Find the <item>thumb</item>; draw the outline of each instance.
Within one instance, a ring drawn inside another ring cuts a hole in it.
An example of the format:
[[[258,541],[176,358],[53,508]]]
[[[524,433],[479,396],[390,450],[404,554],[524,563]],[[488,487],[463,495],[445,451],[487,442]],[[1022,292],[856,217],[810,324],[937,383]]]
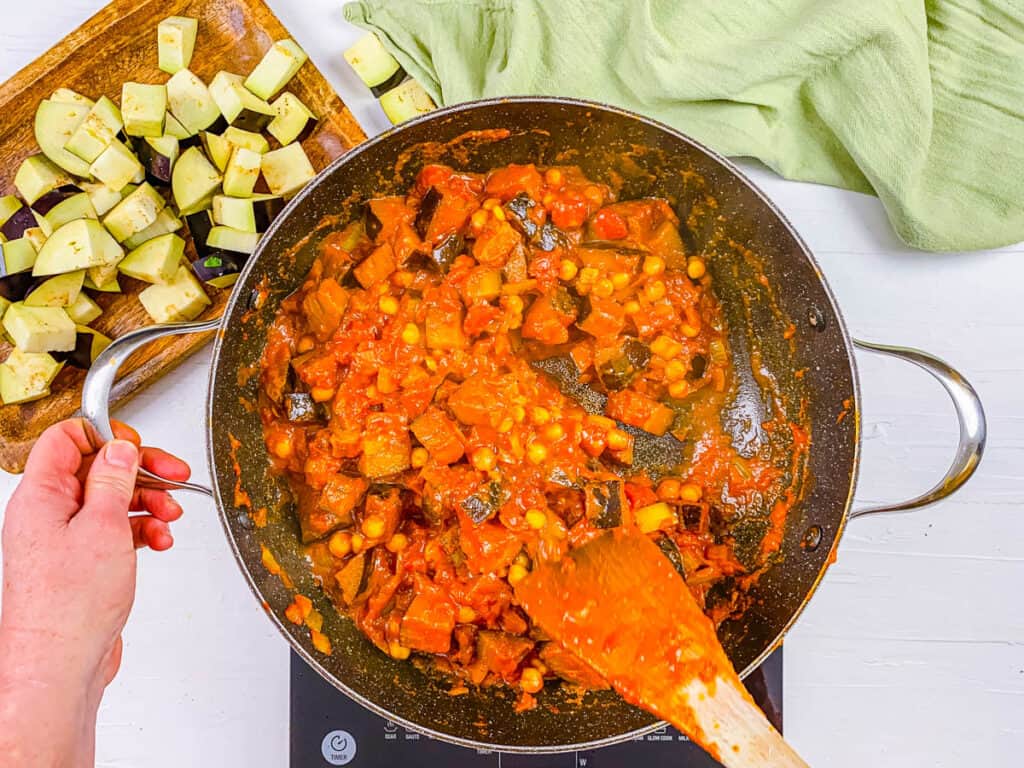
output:
[[[138,448],[131,442],[124,440],[112,440],[104,445],[98,453],[90,468],[86,479],[84,501],[79,515],[84,518],[109,517],[124,517],[127,521],[127,515],[134,491],[139,460]]]

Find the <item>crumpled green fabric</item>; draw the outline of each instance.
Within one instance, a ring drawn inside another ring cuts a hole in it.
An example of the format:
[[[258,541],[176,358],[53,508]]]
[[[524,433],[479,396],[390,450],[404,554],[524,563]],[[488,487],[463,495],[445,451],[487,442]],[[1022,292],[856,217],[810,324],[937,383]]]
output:
[[[344,5],[346,19],[378,34],[386,46],[440,105],[483,97],[531,94],[575,96],[611,103],[664,121],[728,156],[755,156],[783,176],[878,194],[898,235],[910,245],[927,250],[966,250],[996,247],[1024,240],[1024,0],[362,0]]]

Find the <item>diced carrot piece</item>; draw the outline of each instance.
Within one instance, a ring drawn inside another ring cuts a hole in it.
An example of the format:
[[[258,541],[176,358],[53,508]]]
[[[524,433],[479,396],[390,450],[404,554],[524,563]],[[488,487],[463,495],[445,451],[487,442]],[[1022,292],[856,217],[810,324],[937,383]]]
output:
[[[411,424],[411,430],[417,439],[430,453],[432,459],[441,464],[451,464],[457,461],[462,457],[464,450],[461,433],[453,422],[438,407],[431,407]]]

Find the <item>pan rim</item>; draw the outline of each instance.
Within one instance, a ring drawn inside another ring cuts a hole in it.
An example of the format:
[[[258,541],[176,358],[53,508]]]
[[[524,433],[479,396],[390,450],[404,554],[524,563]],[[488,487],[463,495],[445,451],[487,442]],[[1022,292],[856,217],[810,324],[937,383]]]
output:
[[[811,249],[778,206],[732,161],[693,138],[655,119],[612,105],[590,100],[555,96],[514,96],[473,100],[438,109],[384,131],[350,149],[327,166],[288,203],[261,238],[256,250],[248,260],[221,316],[226,319],[234,314],[244,291],[238,290],[248,284],[250,274],[262,256],[266,246],[293,211],[325,180],[350,161],[379,144],[413,127],[454,114],[511,103],[562,105],[617,114],[667,133],[719,163],[763,202],[797,245],[817,276],[836,321],[850,370],[852,386],[853,450],[849,487],[829,554],[798,607],[765,650],[739,673],[741,679],[753,672],[777,648],[802,615],[834,560],[834,554],[843,535],[858,484],[861,454],[860,383],[853,342],[835,295]],[[269,610],[265,612],[294,652],[325,681],[368,710],[405,728],[438,740],[468,748],[523,754],[552,754],[596,749],[621,743],[647,735],[666,725],[661,721],[602,739],[561,745],[505,745],[454,736],[398,716],[356,692],[330,674],[287,629],[279,616]],[[207,460],[219,518],[233,556],[255,598],[261,603],[264,599],[243,557],[229,523],[218,473],[213,470],[217,465],[212,426],[215,417],[213,392],[226,333],[223,325],[215,336],[208,378],[206,401],[206,434]]]

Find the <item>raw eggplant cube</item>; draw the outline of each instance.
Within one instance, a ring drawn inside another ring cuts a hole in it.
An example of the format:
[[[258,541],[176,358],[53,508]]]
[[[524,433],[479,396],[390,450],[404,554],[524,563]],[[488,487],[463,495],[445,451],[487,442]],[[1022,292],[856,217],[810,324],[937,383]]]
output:
[[[0,211],[0,233],[8,240],[15,240],[23,237],[26,229],[37,226],[36,218],[31,208],[23,205],[15,196],[11,195],[0,199],[0,203],[4,204],[4,209]]]
[[[373,88],[391,80],[401,69],[400,63],[384,47],[377,36],[373,32],[368,32],[358,39],[356,43],[343,53],[345,59],[367,87]]]
[[[190,147],[179,158],[173,169],[172,180],[172,191],[175,202],[182,216],[186,216],[209,207],[213,196],[221,186],[221,176],[198,147]]]
[[[14,342],[15,346],[24,352],[71,351],[75,345],[75,324],[61,308],[51,307],[29,307],[20,302],[11,305],[4,314],[2,326]]]
[[[28,241],[37,252],[40,252],[48,239],[48,237],[41,227],[33,227],[25,230],[24,239]],[[45,223],[45,219],[41,220]]]
[[[137,139],[134,143],[138,158],[145,168],[146,176],[152,183],[160,185],[167,185],[171,183],[173,167],[180,153],[180,145],[178,139],[168,135],[154,138],[149,137]]]
[[[259,234],[245,232],[224,226],[216,226],[211,229],[205,244],[210,248],[246,254],[251,254],[255,251],[260,238]]]
[[[434,110],[436,106],[430,96],[416,80],[409,79],[384,94],[380,98],[380,104],[386,115],[393,124],[398,124]]]
[[[221,116],[221,112],[207,85],[188,69],[182,69],[171,77],[166,86],[169,110],[178,123],[191,135],[207,129],[214,125]]]
[[[41,282],[27,294],[24,300],[25,306],[34,307],[66,307],[73,304],[81,292],[85,275],[85,269],[54,276]]]
[[[201,143],[209,159],[219,171],[224,172],[230,159],[233,149],[231,143],[221,135],[208,131],[201,133]]]
[[[286,198],[293,196],[315,177],[316,173],[300,143],[294,143],[280,149],[269,152],[262,156],[262,171],[271,193]]]
[[[167,285],[174,279],[184,253],[185,240],[172,233],[151,239],[129,253],[117,267],[122,274],[154,284]]]
[[[50,385],[62,366],[48,353],[31,353],[15,348],[0,366],[0,402],[9,405],[37,400],[50,394]]]
[[[149,315],[155,322],[176,322],[194,320],[211,303],[202,286],[188,268],[182,265],[178,268],[172,281],[166,285],[152,285],[140,292],[139,299]]]
[[[89,164],[64,148],[68,141],[90,112],[91,106],[68,103],[62,103],[44,100],[37,109],[34,124],[35,138],[44,155],[61,168],[76,176],[89,177]]]
[[[57,88],[51,95],[49,100],[58,103],[72,104],[85,107],[89,110],[94,105],[94,101],[87,97],[71,89],[65,88]]]
[[[164,117],[167,110],[168,99],[166,86],[126,82],[122,87],[121,108],[125,132],[128,136],[159,137],[164,134]]]
[[[199,254],[202,255],[206,252],[206,242],[210,232],[214,226],[211,211],[207,210],[203,210],[184,217],[188,231],[192,238],[194,246]]]
[[[317,118],[296,96],[289,92],[284,92],[272,105],[276,113],[275,117],[266,129],[283,147],[296,141],[303,141],[308,135],[310,127],[315,126]]]
[[[91,328],[80,324],[75,326],[77,332],[75,349],[69,352],[54,352],[53,357],[58,361],[83,370],[88,370],[99,355],[112,342],[108,337]]]
[[[85,192],[81,192],[66,199],[48,211],[44,217],[52,231],[58,229],[65,224],[73,220],[83,218],[98,219],[98,215],[92,203],[90,196]]]
[[[123,249],[99,221],[91,219],[77,219],[66,224],[49,237],[39,251],[33,269],[33,275],[46,276],[118,262],[123,256]]]
[[[248,198],[238,198],[221,195],[213,199],[213,216],[216,224],[251,233],[265,231],[273,219],[283,208],[284,204],[283,198],[267,195],[259,195]]]
[[[165,135],[172,136],[188,146],[194,145],[194,143],[186,143],[191,141],[196,138],[196,134],[188,129],[169,111],[165,118]],[[169,105],[170,103],[170,92],[169,94]]]
[[[130,237],[144,230],[156,221],[161,210],[165,207],[166,203],[162,196],[148,183],[143,183],[109,212],[103,220],[103,224],[120,244]]]
[[[98,100],[67,142],[65,149],[91,165],[109,145],[123,128],[123,119],[120,111],[116,104],[105,96]]]
[[[86,289],[103,293],[122,293],[116,274],[107,283],[97,284],[91,280],[87,271],[85,280],[83,286]]]
[[[221,113],[229,125],[233,125],[245,130],[259,131],[266,127],[275,115],[273,108],[265,101],[246,89],[241,76],[221,70],[214,78],[209,87],[209,91]]]
[[[30,241],[25,237],[0,243],[0,276],[5,276],[27,271],[33,268],[36,258],[37,251]]]
[[[82,188],[89,196],[94,210],[98,216],[103,216],[115,207],[124,198],[119,190],[112,189],[101,183],[83,183]]]
[[[127,249],[132,250],[153,239],[166,234],[178,231],[183,226],[183,222],[175,216],[172,206],[168,206],[161,210],[155,222],[145,229],[133,235],[123,242],[123,246]]]
[[[225,172],[223,186],[225,194],[237,197],[246,197],[252,194],[259,177],[263,158],[259,153],[243,147],[236,147],[233,151]]]
[[[50,161],[44,155],[39,154],[30,156],[23,161],[15,175],[14,186],[22,198],[28,205],[32,205],[44,195],[51,191],[71,184],[72,180],[68,174]]]
[[[64,308],[69,317],[78,325],[87,325],[102,314],[102,308],[82,290],[70,305]]]
[[[223,132],[223,138],[227,141],[234,147],[243,147],[259,154],[263,154],[270,150],[270,144],[261,134],[250,131],[243,130],[234,126],[230,126]]]
[[[294,76],[308,59],[306,52],[294,40],[286,39],[275,42],[246,80],[244,84],[246,88],[260,98],[266,100],[273,98]]]
[[[121,190],[140,175],[144,175],[144,168],[137,158],[125,144],[115,139],[92,164],[89,169],[90,174],[111,189]]]
[[[198,22],[195,18],[172,16],[161,21],[158,26],[158,65],[161,70],[172,75],[189,66],[193,55],[198,29]]]

